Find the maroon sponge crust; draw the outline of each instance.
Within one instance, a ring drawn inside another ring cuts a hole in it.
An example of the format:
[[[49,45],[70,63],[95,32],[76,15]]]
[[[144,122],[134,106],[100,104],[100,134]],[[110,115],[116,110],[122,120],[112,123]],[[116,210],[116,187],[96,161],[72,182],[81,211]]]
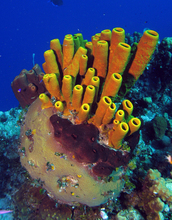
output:
[[[25,69],[23,69],[19,75],[15,77],[14,81],[11,84],[12,89],[16,97],[20,104],[23,108],[35,101],[40,94],[46,92],[46,89],[43,80],[44,73],[42,71],[39,65],[38,64],[34,64],[36,65],[29,71],[28,71]]]
[[[63,148],[72,153],[77,161],[81,163],[83,162],[88,164],[92,164],[92,170],[95,175],[100,176],[107,176],[111,174],[114,169],[120,166],[124,166],[129,163],[130,156],[128,152],[123,155],[121,151],[115,151],[98,143],[99,134],[99,130],[92,124],[84,124],[74,125],[67,119],[63,119],[55,114],[50,117],[50,121],[53,126],[55,139],[62,144]]]

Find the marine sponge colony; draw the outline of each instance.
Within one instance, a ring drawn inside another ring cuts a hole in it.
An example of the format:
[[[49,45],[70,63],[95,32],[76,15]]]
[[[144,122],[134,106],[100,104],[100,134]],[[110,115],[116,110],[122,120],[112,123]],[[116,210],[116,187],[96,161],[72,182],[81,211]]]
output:
[[[138,44],[131,46],[125,43],[125,31],[121,28],[114,28],[112,31],[108,29],[104,30],[100,33],[94,35],[91,42],[84,40],[82,34],[65,35],[62,47],[58,38],[50,41],[50,49],[44,52],[45,63],[43,63],[43,68],[46,74],[42,78],[47,91],[46,93],[41,93],[36,101],[31,104],[26,115],[24,124],[21,130],[21,144],[20,148],[22,165],[26,167],[30,174],[34,178],[39,178],[44,186],[52,197],[62,202],[70,204],[76,204],[77,202],[91,206],[96,206],[101,204],[107,202],[109,198],[116,198],[119,194],[124,184],[122,176],[131,156],[133,149],[129,151],[128,146],[124,149],[123,140],[128,136],[139,130],[141,124],[141,120],[132,116],[133,108],[133,104],[128,100],[123,100],[124,96],[138,79],[143,72],[151,57],[155,49],[159,37],[158,33],[152,30],[145,31]],[[122,103],[117,108],[115,103],[122,100]]]
[[[140,126],[140,120],[131,116],[133,109],[132,103],[128,100],[124,100],[116,113],[116,106],[114,102],[116,100],[122,99],[126,93],[143,72],[153,53],[158,40],[158,34],[154,31],[149,30],[145,32],[138,45],[136,50],[132,54],[130,45],[124,43],[125,39],[125,31],[121,28],[114,28],[112,31],[108,30],[104,30],[99,34],[92,36],[92,42],[88,42],[84,40],[82,34],[76,34],[73,36],[69,34],[65,36],[63,43],[63,54],[59,40],[55,39],[50,42],[50,50],[45,51],[44,55],[45,61],[43,67],[46,74],[44,75],[43,80],[46,87],[51,96],[51,101],[46,94],[41,94],[39,97],[42,103],[42,109],[54,106],[58,112],[62,112],[64,115],[73,114],[73,124],[80,124],[86,121],[95,125],[96,127],[101,128],[113,121],[114,127],[108,131],[107,145],[116,149],[120,148],[122,139],[128,134],[129,135],[138,130]],[[123,73],[125,73],[124,77],[125,81],[122,78]]]

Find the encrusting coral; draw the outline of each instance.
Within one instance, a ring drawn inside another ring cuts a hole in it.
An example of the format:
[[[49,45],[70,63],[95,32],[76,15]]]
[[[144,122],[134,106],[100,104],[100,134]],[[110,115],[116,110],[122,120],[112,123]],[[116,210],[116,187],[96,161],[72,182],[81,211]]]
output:
[[[48,92],[40,94],[38,99],[31,104],[26,115],[24,124],[21,130],[21,144],[20,149],[25,149],[21,154],[21,163],[28,171],[33,178],[40,178],[43,183],[44,188],[48,191],[50,196],[64,203],[71,204],[81,203],[90,206],[96,206],[101,204],[107,202],[109,198],[116,198],[119,194],[124,184],[122,176],[129,161],[132,155],[132,146],[130,153],[122,148],[122,144],[125,137],[132,135],[139,130],[141,124],[141,120],[132,116],[133,108],[133,104],[128,100],[123,100],[124,95],[125,95],[143,72],[155,49],[159,37],[157,32],[150,30],[146,30],[137,46],[132,47],[124,42],[125,36],[125,31],[121,28],[115,28],[111,31],[106,29],[100,33],[93,36],[91,42],[84,41],[82,34],[66,35],[62,46],[57,38],[50,42],[50,50],[45,51],[44,55],[45,61],[43,68],[46,74],[43,77],[44,84]],[[115,102],[122,99],[122,104],[117,108]]]
[[[172,210],[172,180],[170,179],[165,179],[161,177],[161,173],[157,170],[149,169],[145,178],[142,184],[142,189],[138,191],[140,192],[134,191],[129,195],[126,196],[125,203],[127,206],[131,206],[133,207],[137,206],[140,210],[144,210],[146,214],[146,219],[151,220],[153,219],[158,220],[164,219],[162,212],[163,211],[164,211],[168,212]]]

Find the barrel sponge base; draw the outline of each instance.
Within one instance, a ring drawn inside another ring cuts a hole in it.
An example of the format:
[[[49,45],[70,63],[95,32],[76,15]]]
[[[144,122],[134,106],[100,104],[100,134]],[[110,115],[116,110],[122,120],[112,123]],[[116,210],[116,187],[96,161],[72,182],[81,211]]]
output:
[[[89,147],[91,151],[96,152],[96,156],[91,154],[89,160],[89,153],[87,150],[82,156],[82,147],[88,142],[82,144],[82,138],[79,139],[78,145],[76,150],[73,149],[74,145],[68,146],[69,141],[64,139],[68,137],[64,135],[62,139],[58,138],[58,134],[55,129],[50,119],[53,115],[57,115],[54,107],[41,110],[41,103],[38,98],[29,108],[26,114],[24,123],[21,129],[21,143],[19,151],[20,153],[20,159],[22,164],[27,170],[33,179],[40,179],[44,187],[50,196],[59,202],[71,205],[76,205],[79,203],[91,206],[97,206],[107,202],[109,198],[116,198],[119,194],[124,186],[124,182],[121,177],[123,172],[123,168],[119,168],[117,172],[115,168],[124,165],[122,161],[128,162],[128,157],[122,158],[123,156],[119,151],[112,153],[110,149],[105,148],[96,141],[95,144],[90,143]],[[68,120],[62,123],[61,127],[63,127],[63,134],[65,129],[70,132],[69,128],[73,129],[73,124]],[[98,130],[92,126],[94,125],[87,125],[88,128],[94,130],[94,139],[98,138]],[[89,130],[87,130],[86,139],[89,135]],[[78,127],[74,129],[76,133]],[[112,155],[115,157],[112,159]],[[57,121],[53,123],[58,123]],[[58,127],[60,130],[60,125]]]

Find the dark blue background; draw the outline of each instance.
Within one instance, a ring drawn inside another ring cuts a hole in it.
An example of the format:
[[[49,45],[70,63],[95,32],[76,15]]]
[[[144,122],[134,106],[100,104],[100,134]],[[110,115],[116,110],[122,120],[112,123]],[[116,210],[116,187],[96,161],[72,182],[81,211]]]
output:
[[[2,111],[18,106],[18,102],[13,94],[10,84],[14,77],[20,73],[23,68],[30,70],[32,67],[32,56],[35,52],[35,62],[42,66],[43,60],[43,52],[48,49],[50,40],[54,38],[59,38],[62,44],[65,33],[66,34],[73,34],[79,32],[83,33],[85,39],[90,40],[91,36],[107,28],[112,29],[115,27],[120,27],[125,28],[126,32],[133,33],[134,31],[143,32],[144,27],[155,30],[160,33],[160,40],[167,36],[171,37],[172,31],[171,15],[172,1],[170,0],[163,1],[157,0],[93,0],[63,0],[64,6],[56,7],[46,0],[0,0],[0,72],[0,110]]]

